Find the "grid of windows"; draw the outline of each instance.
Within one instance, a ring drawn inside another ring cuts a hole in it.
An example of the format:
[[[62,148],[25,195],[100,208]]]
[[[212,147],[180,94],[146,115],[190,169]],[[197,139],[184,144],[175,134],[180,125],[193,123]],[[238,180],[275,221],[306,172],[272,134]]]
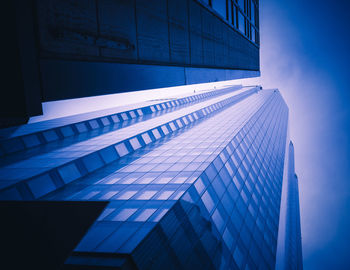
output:
[[[244,89],[228,92],[224,91],[223,95],[214,96],[209,100],[205,100],[200,103],[195,103],[191,106],[184,107],[178,110],[165,113],[149,119],[132,124],[120,129],[113,130],[107,133],[94,136],[70,145],[49,151],[40,152],[35,156],[0,168],[0,179],[9,185],[8,189],[0,192],[0,198],[6,199],[15,195],[12,194],[18,194],[23,182],[27,183],[30,190],[23,199],[36,199],[61,187],[66,184],[98,169],[120,158],[133,152],[147,144],[143,139],[143,137],[156,141],[165,136],[176,131],[178,129],[182,129],[194,122],[227,106],[257,91],[256,87],[246,91]],[[60,175],[58,179],[53,175]],[[82,167],[82,164],[84,169],[78,169]]]
[[[287,108],[277,91],[262,91],[255,95],[251,95],[238,103],[232,103],[213,114],[208,114],[197,121],[186,120],[181,122],[185,127],[163,135],[160,139],[141,147],[137,147],[136,151],[127,154],[118,161],[80,180],[71,183],[63,189],[43,198],[54,200],[110,200],[108,206],[76,249],[77,252],[134,253],[142,254],[149,252],[143,239],[150,237],[163,226],[162,231],[170,229],[163,224],[172,216],[179,202],[189,203],[183,210],[191,221],[192,213],[196,210],[196,217],[211,224],[210,234],[211,240],[202,244],[211,250],[206,252],[213,255],[212,262],[215,268],[231,269],[243,269],[259,267],[270,267],[274,265],[278,224],[287,119]],[[175,229],[166,233],[169,242],[184,265],[189,261],[191,252],[182,254],[176,240],[181,234],[184,238],[183,226],[180,221]],[[188,246],[190,250],[196,242],[204,241],[203,235],[199,234],[199,238]],[[152,246],[152,252],[163,252]],[[156,138],[161,129],[157,129],[158,133],[151,130]],[[137,262],[144,263],[145,258]],[[207,229],[201,233],[209,233]]]
[[[227,21],[236,29],[240,32],[255,44],[259,44],[259,11],[258,7],[259,3],[257,0],[211,0],[203,1],[199,0],[213,9],[223,18]]]
[[[257,120],[252,126],[243,128],[229,145],[220,154],[183,197],[199,205],[203,213],[208,215],[217,228],[217,233],[226,245],[229,254],[233,254],[233,260],[240,269],[256,269],[260,267],[274,268],[279,215],[279,199],[281,195],[281,189],[283,169],[283,156],[285,142],[287,111],[284,105],[275,103],[269,105],[269,111],[264,120]],[[232,262],[225,257],[222,261],[225,269],[232,267]],[[280,115],[274,120],[275,115]]]
[[[0,191],[0,199],[28,199],[89,201],[108,200],[109,204],[76,248],[72,256],[97,257],[102,253],[105,258],[119,254],[129,254],[139,269],[163,269],[166,262],[176,269],[190,268],[197,269],[207,268],[220,269],[256,269],[273,268],[275,263],[278,226],[288,118],[288,108],[277,90],[264,90],[254,87],[226,89],[219,93],[205,95],[200,97],[185,97],[186,106],[175,102],[170,107],[165,103],[150,104],[148,116],[146,112],[128,111],[120,112],[120,122],[129,123],[121,128],[92,136],[76,142],[43,152],[1,168],[1,175],[17,188],[16,193],[6,187]],[[110,118],[105,115],[101,118],[86,119],[73,123],[85,136],[90,128],[108,127]],[[47,138],[57,139],[49,130],[45,130]],[[295,234],[295,223],[288,228]],[[35,136],[27,142],[36,144]],[[296,213],[296,208],[290,208],[292,216]],[[245,1],[239,1],[236,5],[244,5]],[[294,196],[289,202],[294,205]],[[294,245],[293,236],[289,242]]]
[[[122,110],[113,108],[100,111],[92,112],[55,119],[32,124],[24,125],[19,128],[13,128],[0,130],[0,135],[2,138],[0,141],[0,156],[6,157],[7,154],[11,154],[39,146],[43,146],[48,147],[49,142],[52,149],[52,142],[59,141],[61,142],[65,140],[71,143],[79,141],[78,136],[83,137],[92,137],[131,125],[135,123],[149,119],[202,101],[213,97],[222,95],[240,87],[235,86],[229,88],[182,96],[161,102],[157,101],[149,101],[142,104],[126,106],[129,108]],[[75,136],[74,140],[71,139]]]

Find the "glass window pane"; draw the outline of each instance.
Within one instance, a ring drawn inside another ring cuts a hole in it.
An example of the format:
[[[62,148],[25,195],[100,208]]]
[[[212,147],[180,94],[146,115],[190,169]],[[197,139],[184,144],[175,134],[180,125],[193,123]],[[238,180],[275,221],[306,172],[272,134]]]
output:
[[[221,180],[219,176],[217,176],[212,183],[212,185],[219,198],[221,198],[221,197],[225,191],[225,187]]]
[[[147,220],[157,209],[152,208],[150,209],[146,209],[141,212],[135,219],[135,221],[139,221],[143,222]]]
[[[237,28],[237,10],[235,5],[232,5],[232,22],[233,26]]]
[[[222,17],[226,18],[226,0],[212,0],[212,5],[213,9],[217,11]]]
[[[230,250],[231,246],[232,248],[233,240],[234,240],[231,233],[229,231],[227,227],[223,235],[223,239]]]
[[[211,197],[208,191],[207,191],[203,194],[202,199],[202,200],[205,206],[209,213],[210,212],[211,212],[214,207],[214,202]]]
[[[117,145],[116,144],[115,148],[118,153],[120,157],[124,156],[129,153],[129,152],[126,147],[124,143],[121,143]]]
[[[228,15],[227,19],[231,24],[232,20],[232,4],[231,0],[228,0],[228,10],[227,15]]]
[[[251,39],[254,43],[256,41],[255,34],[255,30],[252,26],[252,32],[251,33],[252,37],[251,35]]]
[[[244,24],[244,18],[243,14],[239,11],[238,14],[238,27],[239,31],[241,31],[244,35],[244,27],[245,29]]]
[[[246,22],[247,26],[246,29],[247,33],[246,34],[251,40],[251,32],[252,28],[250,23],[247,21]]]
[[[137,193],[137,191],[127,191],[123,192],[123,193],[119,195],[117,199],[122,200],[127,200],[131,198],[131,197]]]
[[[221,232],[224,227],[224,221],[221,215],[218,210],[219,209],[216,209],[212,216],[212,220],[213,220],[218,230]]]
[[[164,191],[158,196],[157,200],[166,200],[175,192],[173,191]]]
[[[204,3],[208,5],[209,5],[209,0],[200,0],[200,2]]]
[[[127,208],[122,210],[112,219],[115,221],[124,221],[128,219],[131,215],[137,211],[137,208]]]
[[[242,252],[240,250],[238,246],[237,246],[234,252],[234,257],[235,261],[239,267],[242,267],[243,262],[244,258],[244,256]]]
[[[238,4],[243,11],[244,9],[244,0],[238,0]]]
[[[251,3],[251,20],[254,25],[255,23],[255,5],[253,1]]]
[[[154,196],[157,192],[158,191],[144,191],[139,195],[138,195],[136,199],[141,200],[145,200],[149,199]]]

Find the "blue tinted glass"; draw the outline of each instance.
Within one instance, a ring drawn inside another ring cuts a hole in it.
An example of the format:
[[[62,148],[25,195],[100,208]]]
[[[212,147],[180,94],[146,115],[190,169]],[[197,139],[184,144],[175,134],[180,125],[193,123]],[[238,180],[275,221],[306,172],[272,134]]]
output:
[[[241,200],[243,199],[239,197],[237,200],[236,205],[237,208],[241,215],[243,216],[245,215],[246,207],[246,206],[243,200]]]
[[[228,0],[228,17],[227,19],[231,24],[232,20],[232,4],[231,0]]]
[[[232,24],[235,26],[233,27],[237,27],[237,10],[235,5],[232,5]]]
[[[211,212],[214,207],[214,202],[210,195],[208,191],[207,190],[204,194],[203,193],[202,200],[208,211],[209,212]]]
[[[240,31],[244,34],[245,32],[245,22],[244,17],[241,12],[238,12],[238,27]]]
[[[221,180],[219,176],[217,176],[212,183],[212,185],[215,191],[219,198],[221,198],[223,194],[225,191],[225,187]]]
[[[137,195],[137,199],[142,200],[150,199],[152,197],[158,192],[156,191],[143,191],[138,197]]]
[[[127,220],[130,216],[136,212],[138,210],[135,208],[127,208],[122,210],[112,219],[115,221],[123,221]]]
[[[91,172],[85,181],[79,163],[59,169],[59,174],[68,185],[64,192],[59,191],[56,198],[74,200],[109,200],[109,206],[98,219],[102,223],[111,223],[112,229],[108,230],[109,238],[106,234],[89,235],[90,242],[84,246],[86,252],[102,251],[111,253],[131,254],[140,242],[140,250],[149,246],[141,244],[152,240],[159,244],[158,235],[141,228],[149,223],[162,228],[169,244],[182,262],[198,255],[191,253],[189,242],[195,243],[202,241],[205,245],[205,249],[215,262],[219,256],[225,257],[220,266],[223,269],[236,269],[235,261],[245,269],[245,263],[257,270],[262,267],[260,261],[268,262],[268,268],[272,268],[276,248],[283,167],[283,146],[284,135],[279,135],[281,119],[287,119],[287,110],[284,115],[279,108],[284,107],[266,90],[264,94],[252,95],[232,106],[228,106],[216,114],[211,114],[225,103],[218,103],[212,99],[204,101],[211,108],[192,116],[184,116],[183,110],[187,113],[192,110],[191,106],[168,115],[157,114],[154,119],[137,124],[124,133],[124,128],[118,133],[111,134],[81,147],[81,151],[96,150],[98,143],[109,149],[94,153],[92,157],[83,159],[83,163]],[[172,131],[181,126],[165,123],[171,119],[176,119],[181,117],[181,125],[187,125],[186,130],[177,130],[176,136],[171,135]],[[91,120],[87,127],[97,132],[104,120]],[[120,120],[140,117],[140,113],[135,110],[122,115]],[[267,249],[259,255],[247,255],[247,249],[257,245],[258,250]],[[204,115],[205,111],[207,116],[199,125],[188,126],[189,123]],[[162,256],[165,251],[154,248],[146,250],[153,253],[152,257]],[[189,221],[200,238],[185,230]],[[171,105],[153,105],[154,112],[159,112]],[[222,100],[234,96],[230,91],[214,99]],[[204,103],[196,102],[196,109],[204,107]],[[267,100],[271,100],[271,106],[263,106]],[[30,187],[35,191],[38,185],[31,184]],[[103,166],[114,161],[113,166]],[[257,162],[255,153],[259,153]],[[55,179],[49,179],[56,185]]]
[[[226,0],[212,0],[212,5],[213,9],[215,9],[222,17],[226,19]]]
[[[224,221],[221,215],[218,210],[217,208],[213,213],[212,218],[217,228],[220,232],[223,230],[224,226]]]
[[[228,192],[226,192],[223,197],[222,199],[222,203],[224,207],[228,214],[230,214],[234,206],[234,202],[232,198],[231,197]]]
[[[238,246],[237,246],[234,252],[234,258],[237,265],[241,268],[243,264],[243,260],[244,260],[243,254]]]
[[[226,228],[223,235],[223,239],[226,244],[228,246],[229,250],[232,246],[234,239],[231,233],[228,229],[229,228]]]
[[[238,197],[239,196],[239,192],[237,188],[234,183],[231,183],[228,187],[228,189],[227,189],[230,195],[233,199],[235,201]]]
[[[210,0],[199,0],[199,1],[204,3],[208,5],[209,5]]]
[[[158,209],[154,209],[154,208],[152,209],[144,209],[137,217],[136,216],[134,220],[137,221],[145,221]]]
[[[244,0],[238,0],[238,4],[243,11],[244,9]]]

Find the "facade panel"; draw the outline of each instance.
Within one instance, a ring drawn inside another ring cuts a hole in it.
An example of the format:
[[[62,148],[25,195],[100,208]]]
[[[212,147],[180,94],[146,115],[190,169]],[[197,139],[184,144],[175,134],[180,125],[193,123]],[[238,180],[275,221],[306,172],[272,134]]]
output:
[[[29,3],[24,0],[18,0],[14,5],[10,4],[4,8],[3,16],[10,22],[14,21],[12,28],[4,29],[9,37],[9,47],[5,51],[9,52],[8,66],[16,62],[15,68],[8,71],[9,84],[15,81],[24,82],[16,84],[13,97],[8,95],[3,97],[5,109],[0,116],[3,127],[28,121],[28,118],[42,113],[41,103],[51,101],[94,96],[188,84],[193,78],[186,78],[186,69],[190,68],[199,73],[204,69],[211,76],[202,76],[198,83],[235,79],[244,72],[244,78],[260,76],[259,57],[259,44],[257,38],[253,38],[250,30],[243,31],[232,21],[233,11],[229,6],[239,9],[235,1],[163,0],[154,0],[150,1],[138,0],[129,1],[123,0],[81,0],[77,1],[67,0],[36,0]],[[245,0],[248,9],[241,10],[248,28],[254,28],[255,36],[259,35],[258,22],[258,6],[255,0],[255,18],[251,18],[250,2]],[[22,101],[14,97],[21,97]]]
[[[99,0],[97,5],[99,22],[98,25],[99,31],[101,38],[98,39],[97,43],[100,47],[100,53],[101,57],[111,58],[132,59],[136,60],[138,57],[138,47],[136,32],[136,16],[133,1],[123,0],[113,1],[115,0]]]

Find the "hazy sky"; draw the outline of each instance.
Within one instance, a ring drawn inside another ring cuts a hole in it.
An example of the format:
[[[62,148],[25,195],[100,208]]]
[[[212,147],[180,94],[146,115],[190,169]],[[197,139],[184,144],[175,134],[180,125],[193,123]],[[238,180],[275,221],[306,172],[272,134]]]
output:
[[[350,103],[350,73],[349,69],[350,59],[350,1],[296,0],[260,0],[261,42],[261,82],[264,87],[278,87],[290,107],[290,119],[291,137],[294,142],[296,157],[296,171],[299,177],[304,265],[304,269],[350,269]]]

